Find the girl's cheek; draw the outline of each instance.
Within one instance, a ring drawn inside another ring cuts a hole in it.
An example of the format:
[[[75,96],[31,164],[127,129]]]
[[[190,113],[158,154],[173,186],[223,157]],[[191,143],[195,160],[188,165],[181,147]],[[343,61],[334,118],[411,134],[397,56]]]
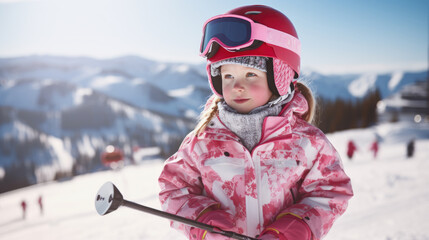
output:
[[[223,96],[225,100],[229,100],[231,90],[228,88],[223,88],[222,93],[223,91]]]
[[[252,85],[250,88],[250,92],[251,92],[254,99],[260,101],[265,101],[265,100],[267,97],[267,89],[258,85]]]

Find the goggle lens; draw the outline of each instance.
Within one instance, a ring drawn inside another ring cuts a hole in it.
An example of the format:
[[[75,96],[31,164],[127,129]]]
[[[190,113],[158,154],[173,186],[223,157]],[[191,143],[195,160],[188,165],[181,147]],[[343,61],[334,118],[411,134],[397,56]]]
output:
[[[230,17],[221,18],[215,19],[206,24],[204,31],[204,37],[203,42],[200,50],[202,54],[209,43],[211,39],[216,38],[220,41],[225,45],[230,47],[234,47],[242,45],[250,41],[251,37],[251,26],[249,22],[243,19]]]

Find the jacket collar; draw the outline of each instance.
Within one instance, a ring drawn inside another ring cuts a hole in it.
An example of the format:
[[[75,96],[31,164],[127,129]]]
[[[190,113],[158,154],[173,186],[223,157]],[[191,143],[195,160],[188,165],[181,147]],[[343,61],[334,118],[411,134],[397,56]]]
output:
[[[262,134],[263,134],[262,139],[264,141],[271,137],[276,137],[280,135],[290,134],[294,125],[296,124],[297,118],[299,118],[308,111],[308,105],[307,101],[304,96],[300,92],[296,92],[294,97],[289,103],[285,105],[283,109],[278,116],[270,116],[266,118],[263,125]]]

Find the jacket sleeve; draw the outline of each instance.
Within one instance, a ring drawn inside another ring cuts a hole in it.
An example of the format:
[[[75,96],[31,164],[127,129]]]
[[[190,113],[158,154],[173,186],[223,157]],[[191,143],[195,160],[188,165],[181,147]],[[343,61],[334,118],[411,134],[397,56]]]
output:
[[[210,207],[218,204],[216,201],[204,195],[204,187],[201,181],[200,173],[194,158],[192,157],[191,148],[193,136],[191,136],[192,133],[186,137],[179,149],[175,154],[166,160],[164,167],[158,180],[161,190],[159,194],[162,209],[167,212],[191,219],[195,220],[201,212]],[[186,225],[175,222],[171,222],[171,226],[176,229],[185,233],[185,235],[189,236],[190,227]]]
[[[312,140],[312,145],[318,145],[318,152],[315,159],[312,163],[300,186],[298,186],[298,196],[297,203],[288,208],[283,210],[276,218],[279,219],[286,215],[293,215],[303,220],[307,223],[311,230],[313,235],[313,239],[320,239],[326,235],[337,218],[344,213],[348,205],[348,201],[353,195],[350,178],[345,174],[340,157],[335,149],[324,135],[319,138]]]

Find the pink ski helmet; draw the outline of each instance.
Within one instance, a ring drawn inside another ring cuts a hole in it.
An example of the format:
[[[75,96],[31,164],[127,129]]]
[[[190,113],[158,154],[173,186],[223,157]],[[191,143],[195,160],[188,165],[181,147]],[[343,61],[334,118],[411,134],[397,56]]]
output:
[[[248,56],[257,56],[268,57],[267,66],[267,75],[268,81],[271,91],[281,96],[287,94],[290,85],[294,79],[298,78],[300,70],[300,51],[301,45],[294,27],[292,23],[284,14],[277,10],[267,6],[259,5],[253,5],[236,8],[230,11],[225,14],[213,17],[206,22],[203,29],[203,36],[200,51],[202,56],[207,57],[207,72],[211,89],[217,95],[222,97],[222,84],[220,76],[213,76],[211,73],[211,64],[227,59],[232,58]]]

